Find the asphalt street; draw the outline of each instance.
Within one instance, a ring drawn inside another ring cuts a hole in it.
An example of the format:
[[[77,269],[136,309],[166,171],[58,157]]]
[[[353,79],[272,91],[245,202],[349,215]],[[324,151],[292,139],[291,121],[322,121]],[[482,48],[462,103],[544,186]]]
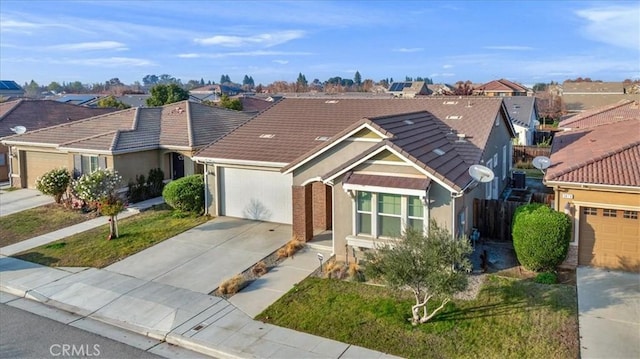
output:
[[[116,359],[137,358],[163,358],[156,355],[86,331],[0,303],[0,358],[112,358]]]

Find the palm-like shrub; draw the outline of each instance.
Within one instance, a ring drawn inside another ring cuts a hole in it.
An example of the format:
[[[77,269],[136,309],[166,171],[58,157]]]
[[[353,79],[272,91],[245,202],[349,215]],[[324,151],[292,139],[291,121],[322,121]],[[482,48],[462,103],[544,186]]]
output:
[[[527,269],[534,271],[554,270],[567,256],[571,233],[571,223],[569,217],[565,214],[554,210],[543,204],[529,204],[518,208],[514,215],[512,234],[514,247],[519,262]]]

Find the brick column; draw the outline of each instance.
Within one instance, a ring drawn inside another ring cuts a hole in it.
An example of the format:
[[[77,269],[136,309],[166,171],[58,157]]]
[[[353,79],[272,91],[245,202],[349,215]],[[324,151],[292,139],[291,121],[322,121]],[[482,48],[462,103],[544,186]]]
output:
[[[327,223],[326,212],[327,202],[325,186],[322,182],[315,182],[311,184],[312,188],[313,202],[313,225],[314,233],[318,233],[323,231],[327,229]]]
[[[294,237],[304,241],[309,241],[313,236],[313,193],[311,184],[306,186],[292,186],[292,198],[293,220],[292,232]]]

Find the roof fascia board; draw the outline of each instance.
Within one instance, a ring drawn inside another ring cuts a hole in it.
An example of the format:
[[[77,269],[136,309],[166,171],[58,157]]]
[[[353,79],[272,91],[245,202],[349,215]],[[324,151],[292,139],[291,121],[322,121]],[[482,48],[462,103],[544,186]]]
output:
[[[332,142],[328,144],[319,150],[315,152],[306,158],[300,161],[293,166],[289,168],[282,173],[287,174],[292,172],[296,169],[305,164],[324,153],[355,134],[363,129],[367,129],[373,132],[382,138],[378,142],[389,137],[381,132],[377,129],[372,126],[367,122],[365,122],[351,131]]]
[[[12,140],[3,140],[0,142],[4,145],[17,146],[27,146],[40,147],[53,148],[57,148],[58,144],[32,142],[16,141]]]
[[[627,192],[636,193],[640,193],[640,186],[630,186],[612,185],[600,184],[586,183],[574,182],[552,181],[544,181],[545,185],[558,188],[566,188],[587,190],[590,189],[601,189],[607,191]]]
[[[362,191],[369,192],[383,193],[394,194],[424,197],[426,194],[427,189],[421,190],[402,188],[385,187],[364,185],[354,184],[343,184],[343,189],[346,190]]]
[[[410,165],[415,169],[422,173],[426,176],[431,180],[439,184],[452,193],[457,193],[457,191],[432,174],[422,168],[408,159],[403,155],[397,151],[387,144],[371,152],[349,166],[332,175],[324,180],[324,182],[332,182],[336,178],[353,169],[354,168],[370,159],[372,157],[380,153],[384,150],[388,150],[392,153],[397,156]]]
[[[288,164],[287,163],[277,162],[252,161],[250,160],[240,160],[226,159],[203,157],[196,156],[191,159],[197,163],[210,164],[218,164],[241,165],[263,167],[281,168]]]

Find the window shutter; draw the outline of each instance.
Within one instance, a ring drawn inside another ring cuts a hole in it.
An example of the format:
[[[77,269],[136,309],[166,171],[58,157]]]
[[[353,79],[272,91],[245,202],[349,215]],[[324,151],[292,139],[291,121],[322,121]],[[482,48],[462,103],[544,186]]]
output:
[[[73,177],[76,178],[80,177],[82,173],[82,164],[81,155],[74,155],[74,162]]]
[[[107,158],[104,156],[99,156],[98,159],[98,165],[100,169],[106,169],[107,167]]]

